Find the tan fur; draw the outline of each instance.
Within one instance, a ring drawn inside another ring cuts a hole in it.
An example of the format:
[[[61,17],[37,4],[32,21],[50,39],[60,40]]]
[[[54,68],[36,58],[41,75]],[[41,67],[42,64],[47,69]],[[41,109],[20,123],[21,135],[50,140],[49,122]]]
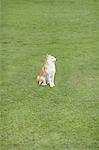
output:
[[[39,75],[37,76],[37,80],[36,78],[38,84],[40,85],[43,84],[41,85],[46,85],[45,79],[44,79],[46,75],[46,71],[48,63],[47,65],[47,57],[48,53],[46,56],[45,63],[41,70]]]

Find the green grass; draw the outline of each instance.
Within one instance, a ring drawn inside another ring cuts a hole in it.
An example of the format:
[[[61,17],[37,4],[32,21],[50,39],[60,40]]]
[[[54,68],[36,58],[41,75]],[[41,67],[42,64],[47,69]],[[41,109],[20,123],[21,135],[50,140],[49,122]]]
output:
[[[1,76],[0,86],[1,92],[1,100],[0,104],[1,116],[1,121],[0,125],[1,129],[1,143],[0,150],[98,150],[99,146],[99,93],[98,95],[99,86],[99,29],[98,31],[99,23],[98,14],[99,4],[98,0],[18,0],[2,0],[1,15],[1,40],[2,44],[1,49],[1,56],[0,60],[1,64],[1,68],[0,72]],[[39,87],[35,80],[44,62],[46,53],[49,53],[53,55],[58,59],[57,63],[56,84],[55,88],[45,87]]]

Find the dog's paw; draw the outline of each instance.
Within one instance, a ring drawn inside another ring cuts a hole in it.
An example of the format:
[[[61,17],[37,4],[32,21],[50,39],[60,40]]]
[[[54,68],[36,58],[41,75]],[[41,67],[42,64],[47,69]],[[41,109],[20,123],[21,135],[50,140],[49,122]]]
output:
[[[54,87],[56,85],[54,84],[50,84],[50,87]]]

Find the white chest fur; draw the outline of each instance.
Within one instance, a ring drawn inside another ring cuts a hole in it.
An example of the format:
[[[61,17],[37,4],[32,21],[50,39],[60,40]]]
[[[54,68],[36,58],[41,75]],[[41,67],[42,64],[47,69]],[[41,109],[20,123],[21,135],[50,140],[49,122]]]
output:
[[[46,67],[46,74],[47,72],[46,77],[46,81],[50,86],[51,87],[55,86],[54,79],[56,70],[55,66],[56,58],[53,56],[49,55],[47,56]]]
[[[55,74],[55,63],[53,62],[49,62],[48,65],[48,73],[51,74]]]

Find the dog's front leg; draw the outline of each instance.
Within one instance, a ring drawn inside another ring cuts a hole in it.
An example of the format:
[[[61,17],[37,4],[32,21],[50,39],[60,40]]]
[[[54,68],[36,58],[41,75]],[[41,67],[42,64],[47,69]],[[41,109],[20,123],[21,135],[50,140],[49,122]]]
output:
[[[53,82],[54,78],[52,75],[48,75],[50,76],[48,78],[50,87],[54,87],[55,85],[54,84],[54,80]]]
[[[54,80],[55,78],[55,73],[53,73],[52,77],[51,81],[52,79],[52,85],[55,86]]]
[[[50,76],[49,78],[49,83],[50,87],[53,87],[52,81]]]

